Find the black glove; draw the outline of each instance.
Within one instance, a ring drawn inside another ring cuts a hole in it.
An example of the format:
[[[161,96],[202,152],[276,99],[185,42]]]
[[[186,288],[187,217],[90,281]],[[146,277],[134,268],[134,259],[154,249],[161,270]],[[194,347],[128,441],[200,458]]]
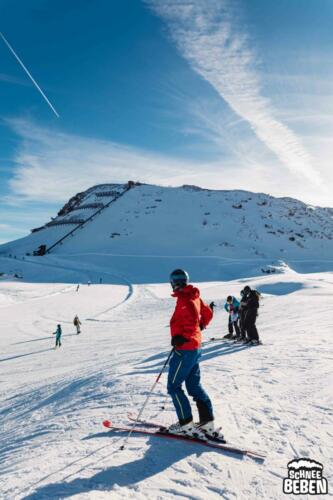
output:
[[[199,326],[201,331],[205,329],[207,327],[202,323],[201,322]]]
[[[209,306],[213,311],[216,306],[216,304],[214,302],[214,301],[210,303]]]
[[[181,335],[176,335],[171,338],[171,344],[174,348],[175,347],[181,346],[188,341],[186,338]]]

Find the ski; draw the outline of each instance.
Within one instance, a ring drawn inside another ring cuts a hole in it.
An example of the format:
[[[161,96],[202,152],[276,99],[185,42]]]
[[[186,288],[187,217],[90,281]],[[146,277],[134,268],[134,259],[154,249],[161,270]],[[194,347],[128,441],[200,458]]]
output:
[[[199,444],[209,448],[213,448],[218,450],[243,456],[248,456],[256,460],[264,461],[265,457],[263,454],[225,444],[212,441],[206,441],[196,438],[172,434],[165,431],[165,427],[161,426],[155,427],[152,429],[132,427],[130,426],[121,426],[115,425],[109,420],[103,421],[103,426],[111,430],[122,432],[130,432],[142,435],[155,436],[160,438],[164,438],[178,440],[190,443]]]
[[[243,345],[246,345],[250,347],[253,347],[263,345],[263,342],[261,341],[257,342],[259,343],[254,343],[250,342]]]
[[[148,421],[141,419],[137,420],[137,419],[134,413],[128,412],[127,415],[128,419],[132,422],[136,422],[136,424],[143,426],[154,428],[159,428],[164,427],[164,426],[152,421]]]
[[[227,338],[221,337],[213,337],[209,339],[208,338],[207,342],[222,341],[224,342],[227,341],[232,340]]]
[[[203,342],[201,346],[205,346],[211,343],[215,342],[219,342],[224,345],[232,346],[236,345],[237,346],[246,346],[250,347],[251,346],[255,344],[253,344],[247,343],[243,341],[241,341],[234,339],[214,338],[212,338],[208,340]],[[257,345],[262,345],[262,344],[261,340],[260,343]]]
[[[229,343],[231,339],[226,339],[222,337],[213,337],[209,339],[202,342],[202,345],[205,345],[212,342],[216,342]]]
[[[168,429],[163,425],[153,421],[147,421],[142,419],[138,420],[137,419],[133,413],[129,412],[127,415],[129,420],[132,422],[136,422],[138,424],[136,425],[141,425],[145,427],[157,429]],[[217,438],[208,438],[209,443],[210,442],[224,444],[228,445],[228,443],[224,438],[220,438],[216,437]],[[258,455],[262,455],[252,450],[246,450],[253,454]]]
[[[128,419],[133,422],[135,422],[139,425],[150,428],[159,429],[163,429],[163,431],[168,433],[167,429],[164,425],[149,421],[141,420],[137,420],[133,414],[132,413],[128,413]],[[218,443],[227,444],[227,442],[224,438],[220,438],[216,437],[215,438],[211,437],[207,439],[209,440],[207,441],[213,441],[211,442]]]

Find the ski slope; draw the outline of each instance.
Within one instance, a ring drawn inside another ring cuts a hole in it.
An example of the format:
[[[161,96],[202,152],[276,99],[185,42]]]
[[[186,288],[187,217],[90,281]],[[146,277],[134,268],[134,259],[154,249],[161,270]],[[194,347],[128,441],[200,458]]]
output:
[[[95,259],[95,276],[113,277],[113,284],[85,284],[91,269],[68,257],[67,262],[46,260],[43,264],[23,263],[31,282],[3,279],[0,283],[0,354],[1,427],[0,431],[1,461],[0,492],[4,499],[157,499],[282,499],[282,480],[287,474],[287,463],[295,457],[307,457],[323,463],[325,477],[332,480],[332,341],[333,272],[300,274],[285,267],[283,273],[199,284],[204,300],[217,302],[218,307],[214,320],[204,335],[206,339],[226,333],[227,315],[223,310],[224,299],[229,293],[237,295],[246,282],[264,293],[257,326],[264,344],[255,348],[215,342],[203,346],[202,381],[213,400],[216,416],[229,442],[265,452],[268,456],[263,464],[186,443],[136,436],[132,436],[124,451],[119,450],[125,435],[105,432],[101,422],[107,417],[121,424],[127,423],[126,412],[139,410],[170,349],[168,323],[174,304],[168,284],[152,283],[131,284],[131,279],[104,264],[103,260]],[[166,374],[162,379],[143,416],[166,423],[174,422],[175,416],[170,400],[166,396]],[[54,332],[58,321],[63,327],[62,348],[54,350]],[[72,321],[76,313],[83,323],[81,335],[76,335]],[[82,283],[78,292],[72,278]],[[41,282],[46,275],[50,282]]]

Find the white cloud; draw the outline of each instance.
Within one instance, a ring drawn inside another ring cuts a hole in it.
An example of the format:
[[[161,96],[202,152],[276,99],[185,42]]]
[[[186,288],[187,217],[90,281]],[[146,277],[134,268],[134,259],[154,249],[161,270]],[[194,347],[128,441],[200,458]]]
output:
[[[125,182],[130,179],[146,182],[168,184],[171,180],[175,182],[178,177],[190,177],[198,171],[199,164],[184,161],[107,141],[82,137],[42,128],[25,119],[8,120],[10,125],[21,138],[21,144],[14,159],[16,166],[10,184],[13,195],[10,201],[14,204],[18,194],[26,200],[50,202],[63,202],[78,191],[87,189],[95,184],[107,182]],[[204,169],[214,167],[200,163],[200,167]]]
[[[277,118],[278,114],[269,99],[263,95],[259,66],[255,53],[251,48],[248,36],[240,30],[238,18],[239,3],[222,0],[147,0],[147,4],[168,24],[171,35],[179,50],[196,72],[206,80],[228,104],[235,113],[248,123],[257,137],[292,173],[304,178],[318,186],[323,184],[319,171],[313,167],[311,158],[301,141],[291,129]]]
[[[76,193],[97,184],[132,180],[163,185],[172,185],[193,184],[212,189],[242,189],[257,192],[264,192],[277,196],[290,196],[318,205],[331,205],[331,192],[326,193],[322,190],[314,190],[311,183],[301,183],[285,169],[261,160],[259,156],[253,157],[240,147],[234,159],[226,158],[209,162],[184,160],[142,150],[108,141],[88,138],[65,133],[41,127],[27,120],[17,119],[6,121],[13,128],[20,138],[19,144],[13,161],[15,166],[10,183],[11,192],[5,201],[8,205],[18,210],[25,204],[28,215],[34,211],[32,202],[43,203],[53,210],[55,205],[58,206]],[[26,216],[24,211],[21,216]]]

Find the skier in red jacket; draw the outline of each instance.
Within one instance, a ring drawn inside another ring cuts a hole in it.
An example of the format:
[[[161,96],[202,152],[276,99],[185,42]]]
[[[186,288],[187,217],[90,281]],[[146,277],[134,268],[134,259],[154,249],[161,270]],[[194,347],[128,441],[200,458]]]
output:
[[[207,327],[213,316],[213,310],[201,300],[199,290],[188,283],[190,278],[185,270],[177,269],[170,274],[170,282],[174,292],[172,296],[177,298],[176,308],[170,322],[171,334],[171,343],[175,349],[170,360],[168,379],[168,392],[172,398],[178,417],[178,422],[169,427],[169,432],[203,438],[221,436],[215,428],[212,404],[208,395],[202,387],[200,381],[200,373],[199,360],[201,356],[201,331]],[[199,423],[194,424],[190,403],[182,388],[183,381],[188,393],[196,403],[199,415]]]

